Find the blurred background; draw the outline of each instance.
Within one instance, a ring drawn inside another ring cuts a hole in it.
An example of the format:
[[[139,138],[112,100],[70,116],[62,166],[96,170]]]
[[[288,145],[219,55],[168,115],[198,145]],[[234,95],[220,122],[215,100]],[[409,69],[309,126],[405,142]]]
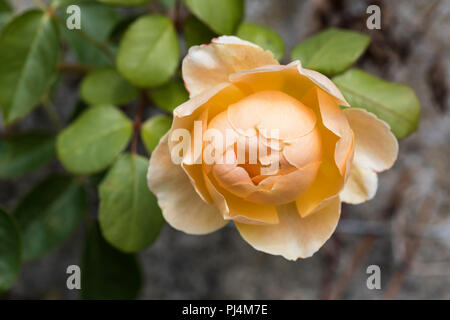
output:
[[[341,219],[337,231],[321,250],[311,258],[292,262],[256,251],[243,241],[232,224],[213,234],[204,236],[188,236],[165,225],[155,244],[138,254],[145,280],[139,296],[143,299],[374,299],[388,298],[409,299],[450,299],[450,212],[449,208],[450,172],[450,117],[449,113],[450,45],[450,2],[443,0],[399,0],[395,1],[317,0],[306,1],[292,0],[246,0],[245,21],[264,24],[276,30],[285,40],[287,53],[303,39],[331,26],[360,31],[373,37],[369,49],[356,65],[389,81],[405,83],[413,88],[422,103],[422,114],[419,130],[400,142],[399,158],[393,169],[379,175],[379,185],[376,197],[365,204],[356,206],[344,205]],[[85,230],[79,230],[65,245],[38,261],[25,264],[18,282],[1,298],[78,299],[78,291],[66,289],[67,265],[79,264]],[[31,175],[13,182],[0,182],[0,205],[12,209],[19,199],[30,187],[55,168],[56,163]],[[74,88],[79,80],[75,75],[65,75],[65,85],[58,90],[54,104],[63,112],[69,113],[79,98]],[[371,3],[381,7],[381,30],[366,30],[366,9]],[[21,128],[44,128],[50,125],[43,111],[37,110],[20,123]],[[381,268],[381,290],[369,290],[366,285],[368,266],[374,264]],[[32,6],[31,1],[15,0],[12,3],[18,12]],[[97,203],[91,203],[94,212]],[[288,62],[287,54],[282,62]]]

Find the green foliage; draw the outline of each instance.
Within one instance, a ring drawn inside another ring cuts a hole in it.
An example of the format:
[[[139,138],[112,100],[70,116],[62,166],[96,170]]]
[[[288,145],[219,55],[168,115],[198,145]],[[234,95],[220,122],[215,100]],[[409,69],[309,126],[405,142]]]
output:
[[[292,60],[301,60],[303,67],[315,70],[328,76],[332,76],[341,73],[351,66],[364,52],[370,42],[370,37],[357,32],[333,28],[331,28],[309,38],[295,47],[291,54]]]
[[[172,118],[167,116],[162,115],[158,115],[151,118],[146,121],[143,125],[141,129],[141,136],[146,147],[150,154],[155,149],[158,144],[160,140],[169,130],[172,124]]]
[[[70,172],[77,174],[90,174],[98,172],[108,167],[126,146],[130,139],[132,132],[132,123],[123,113],[116,108],[111,106],[97,106],[99,107],[89,109],[83,113],[68,127],[59,134],[57,141],[57,153],[60,160],[66,169]]]
[[[146,15],[132,23],[125,33],[121,41],[117,58],[117,67],[122,76],[137,86],[146,88],[159,86],[168,81],[175,72],[178,65],[179,55],[179,45],[177,36],[173,25],[170,19],[162,15]]]
[[[62,22],[59,29],[63,37],[74,52],[79,62],[95,66],[106,66],[114,64],[113,58],[105,52],[115,52],[114,46],[107,42],[114,28],[120,20],[119,16],[113,8],[107,5],[91,0],[62,0],[57,3],[58,10],[62,18]],[[66,13],[66,8],[70,5],[79,5],[81,13],[81,30],[69,30],[66,26],[65,21],[69,18],[70,14]]]
[[[278,61],[284,56],[285,48],[284,42],[282,38],[278,33],[271,29],[265,26],[251,23],[242,23],[239,27],[236,34],[239,38],[255,43],[261,47],[266,50],[270,50]]]
[[[21,267],[21,243],[19,231],[16,223],[13,217],[0,208],[0,293],[10,288],[19,274]]]
[[[174,6],[177,0],[159,0],[159,1],[166,10],[171,10]]]
[[[54,150],[55,138],[53,134],[50,134],[38,132],[29,132],[2,138],[0,138],[0,179],[11,179],[19,177],[39,168],[50,160],[54,154]]]
[[[105,238],[115,247],[125,252],[134,252],[144,249],[156,239],[160,231],[163,221],[163,219],[155,197],[149,190],[147,184],[146,175],[148,167],[148,159],[137,155],[123,154],[116,162],[102,182],[99,188],[100,200],[99,219],[102,232]]]
[[[59,47],[56,27],[50,16],[38,11],[29,11],[17,17],[3,29],[0,35],[0,104],[2,108],[4,121],[7,125],[30,112],[40,101],[49,88],[56,77],[57,65],[59,58]]]
[[[10,21],[12,17],[12,9],[9,3],[5,0],[0,0],[0,29]]]
[[[184,2],[194,15],[208,26],[215,32],[222,35],[232,35],[241,21],[244,13],[244,0],[229,0],[225,1],[221,0],[184,0]]]
[[[173,80],[160,87],[152,89],[149,93],[150,99],[160,108],[170,113],[172,113],[175,108],[189,99],[189,95],[184,86],[183,82],[179,80]]]
[[[86,207],[86,196],[84,190],[78,183],[68,176],[54,175],[47,178],[32,189],[22,200],[14,211],[14,215],[17,221],[22,236],[23,250],[22,258],[26,261],[32,260],[42,256],[61,245],[77,228],[85,215]]]
[[[12,12],[12,10],[11,6],[7,0],[0,0],[0,12]]]
[[[101,68],[90,72],[83,80],[80,87],[81,95],[85,102],[92,105],[119,105],[128,103],[136,99],[138,95],[138,90],[121,77],[114,68]]]
[[[81,279],[81,297],[88,300],[99,299],[105,300],[122,299],[132,299],[136,298],[141,287],[142,278],[139,266],[136,257],[132,254],[125,254],[109,245],[102,237],[97,225],[93,225],[88,232],[82,259],[82,267],[83,273]]]
[[[351,106],[365,109],[373,113],[390,125],[392,131],[399,139],[408,135],[417,129],[420,117],[420,103],[414,91],[409,87],[402,84],[385,81],[361,70],[357,69],[351,69],[343,74],[333,78],[333,80]]]
[[[191,46],[205,44],[211,42],[212,39],[218,35],[210,29],[193,15],[191,15],[183,21],[183,25],[184,35],[187,47],[190,48]]]

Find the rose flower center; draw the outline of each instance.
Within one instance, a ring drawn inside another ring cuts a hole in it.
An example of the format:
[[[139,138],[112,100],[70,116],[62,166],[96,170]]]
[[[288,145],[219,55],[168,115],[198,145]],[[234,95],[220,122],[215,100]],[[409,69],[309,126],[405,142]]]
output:
[[[217,161],[206,169],[212,177],[221,187],[235,195],[253,202],[277,204],[276,203],[293,201],[311,185],[316,175],[322,156],[322,146],[315,113],[309,108],[296,99],[280,91],[259,91],[231,105],[224,111],[216,115],[208,124],[207,131],[214,131],[222,133],[223,139],[212,139],[209,143],[216,152],[223,155],[222,161]]]

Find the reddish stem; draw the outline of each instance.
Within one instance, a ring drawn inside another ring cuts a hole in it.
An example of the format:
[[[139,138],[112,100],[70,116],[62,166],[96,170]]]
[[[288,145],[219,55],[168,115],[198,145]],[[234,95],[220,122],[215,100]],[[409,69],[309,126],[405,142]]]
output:
[[[139,131],[141,127],[142,121],[143,110],[145,106],[146,102],[146,95],[145,91],[141,91],[141,95],[139,104],[135,117],[134,116],[133,129],[134,129],[133,134],[131,145],[131,152],[134,154],[138,153],[137,152],[137,146],[139,134]]]

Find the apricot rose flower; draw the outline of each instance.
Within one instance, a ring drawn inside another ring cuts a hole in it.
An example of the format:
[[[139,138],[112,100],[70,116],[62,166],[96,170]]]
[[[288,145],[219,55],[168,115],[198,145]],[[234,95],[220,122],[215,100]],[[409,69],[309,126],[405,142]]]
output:
[[[315,253],[333,233],[338,223],[342,201],[355,204],[363,202],[373,197],[377,187],[377,173],[391,167],[397,157],[398,144],[388,125],[369,112],[355,108],[339,108],[348,104],[336,86],[325,75],[303,68],[299,60],[286,65],[279,65],[271,53],[249,42],[230,36],[215,38],[209,45],[192,47],[183,61],[182,70],[186,87],[190,93],[190,100],[175,108],[173,124],[170,130],[161,140],[151,157],[147,182],[157,198],[165,219],[172,227],[190,234],[206,234],[219,229],[232,220],[243,238],[256,249],[270,254],[281,255],[290,260],[308,257]],[[224,134],[232,133],[228,140],[205,138],[211,130]],[[192,139],[183,150],[178,145],[184,139]],[[206,161],[207,150],[216,161]],[[217,161],[217,155],[229,161]],[[200,144],[193,141],[200,135]],[[190,134],[180,136],[179,130]],[[173,162],[177,155],[182,161]],[[267,134],[271,130],[277,134]],[[252,154],[257,156],[251,161]]]

